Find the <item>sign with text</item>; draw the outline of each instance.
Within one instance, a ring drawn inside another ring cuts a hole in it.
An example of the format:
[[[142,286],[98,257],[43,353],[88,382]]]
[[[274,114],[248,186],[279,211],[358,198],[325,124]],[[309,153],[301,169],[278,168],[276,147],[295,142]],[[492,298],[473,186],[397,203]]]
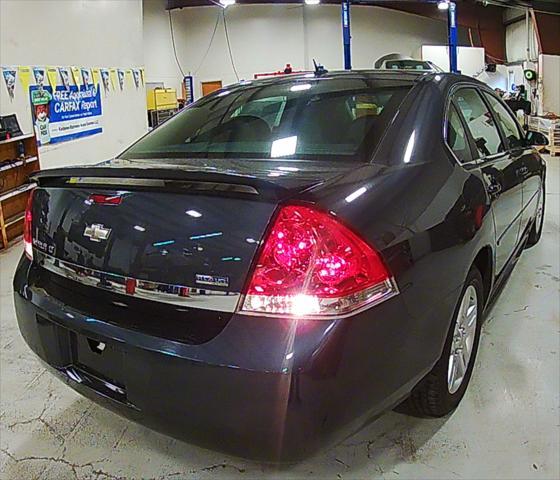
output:
[[[30,86],[29,90],[34,127],[39,145],[44,145],[62,142],[86,136],[102,133],[102,108],[100,90],[96,85],[91,84],[78,86],[74,85],[64,86],[57,86],[55,90],[48,86]]]

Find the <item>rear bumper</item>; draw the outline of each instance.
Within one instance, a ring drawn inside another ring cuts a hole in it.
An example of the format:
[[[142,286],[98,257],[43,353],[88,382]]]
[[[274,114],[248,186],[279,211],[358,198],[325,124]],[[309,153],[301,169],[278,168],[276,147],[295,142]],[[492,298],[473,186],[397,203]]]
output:
[[[189,345],[123,328],[73,309],[32,284],[34,266],[23,257],[14,280],[16,314],[21,332],[30,347],[59,377],[85,396],[122,415],[154,429],[199,445],[245,457],[279,461],[289,461],[303,458],[325,444],[335,442],[359,428],[363,423],[398,403],[430,369],[435,359],[426,334],[419,329],[418,320],[409,316],[398,296],[352,318],[333,321],[292,321],[235,315],[216,337],[201,345]],[[74,343],[76,338],[103,342],[119,354],[111,364],[102,363],[104,352],[82,364],[77,362]]]

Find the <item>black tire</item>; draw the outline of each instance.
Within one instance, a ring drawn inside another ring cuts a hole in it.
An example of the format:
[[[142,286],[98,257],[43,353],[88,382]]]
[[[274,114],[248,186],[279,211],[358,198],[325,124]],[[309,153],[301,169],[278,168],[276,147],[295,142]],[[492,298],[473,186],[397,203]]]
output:
[[[418,417],[442,417],[454,411],[464,395],[471,377],[479,344],[482,320],[483,298],[483,286],[481,273],[473,266],[468,274],[467,278],[456,306],[441,357],[433,368],[413,390],[408,398],[397,407],[395,411]],[[473,286],[477,294],[476,301],[477,305],[476,328],[472,350],[465,374],[459,387],[453,394],[448,386],[448,370],[455,329],[456,322],[463,299],[470,286]]]
[[[539,199],[539,203],[537,209],[537,214],[530,231],[525,248],[529,248],[537,244],[542,236],[542,232],[544,223],[545,203],[546,197],[545,186],[543,182],[541,193]],[[540,216],[538,214],[538,210],[542,208],[542,212]]]

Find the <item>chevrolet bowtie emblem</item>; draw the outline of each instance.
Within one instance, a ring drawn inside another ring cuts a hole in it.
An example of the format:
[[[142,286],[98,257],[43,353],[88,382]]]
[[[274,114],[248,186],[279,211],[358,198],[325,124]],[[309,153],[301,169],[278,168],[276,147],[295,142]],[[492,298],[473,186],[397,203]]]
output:
[[[92,241],[96,242],[100,242],[106,240],[109,236],[111,232],[111,229],[105,227],[101,224],[93,224],[91,225],[86,225],[83,235],[88,238]]]

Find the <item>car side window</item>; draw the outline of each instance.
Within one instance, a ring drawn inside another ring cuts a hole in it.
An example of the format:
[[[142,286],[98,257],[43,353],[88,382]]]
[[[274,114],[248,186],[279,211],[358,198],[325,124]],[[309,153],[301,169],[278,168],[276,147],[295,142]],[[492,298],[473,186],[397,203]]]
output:
[[[450,105],[447,122],[447,129],[446,142],[456,156],[460,163],[467,163],[473,159],[465,129],[458,113],[454,105]]]
[[[468,128],[473,138],[480,158],[492,155],[504,151],[504,149],[500,134],[492,115],[479,93],[475,89],[469,88],[464,88],[454,93],[452,97],[465,120]]]
[[[504,107],[502,103],[496,99],[493,95],[483,92],[483,94],[487,99],[506,138],[507,149],[513,149],[523,146],[523,138],[516,121],[508,110]]]

